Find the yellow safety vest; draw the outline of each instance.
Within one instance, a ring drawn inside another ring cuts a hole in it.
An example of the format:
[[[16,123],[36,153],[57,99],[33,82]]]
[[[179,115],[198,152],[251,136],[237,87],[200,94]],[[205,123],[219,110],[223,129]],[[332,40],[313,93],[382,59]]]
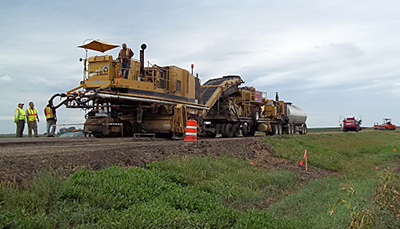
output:
[[[28,117],[28,121],[35,121],[37,116],[37,109],[35,108],[32,110],[31,108],[27,108]]]
[[[126,57],[129,57],[130,52],[130,48],[127,48],[126,53]]]
[[[25,120],[25,113],[23,109],[19,108],[16,109],[20,111],[19,112],[18,120]]]
[[[130,56],[129,58],[131,50],[132,49],[128,48],[125,50],[125,57],[128,61],[130,58]],[[120,52],[119,56],[123,59],[122,53],[123,55],[123,49],[121,49]]]
[[[54,118],[53,109],[52,108],[47,106],[45,110],[46,112],[46,119],[50,118]]]

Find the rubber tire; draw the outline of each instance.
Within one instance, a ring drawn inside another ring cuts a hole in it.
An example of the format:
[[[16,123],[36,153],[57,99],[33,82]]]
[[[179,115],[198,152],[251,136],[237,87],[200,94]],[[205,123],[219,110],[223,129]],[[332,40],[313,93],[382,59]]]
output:
[[[282,124],[278,124],[278,128],[277,126],[278,130],[278,135],[282,135],[283,133],[283,129]]]
[[[253,123],[258,123],[259,119],[260,116],[258,111],[254,111],[252,114],[252,119]]]
[[[253,125],[250,129],[250,133],[249,131],[247,136],[254,136],[256,132],[256,127],[254,126]]]
[[[308,126],[304,125],[302,127],[302,131],[301,129],[300,134],[306,134],[307,132],[307,127]],[[343,132],[347,132],[348,130],[347,129],[343,129]]]
[[[273,124],[272,127],[272,135],[279,135],[278,125],[277,124]]]
[[[124,123],[123,121],[123,136],[126,137],[132,137],[133,135],[133,127],[131,123],[129,121],[125,121]]]
[[[222,124],[220,130],[221,135],[224,139],[226,137],[225,128],[226,128],[226,124]]]
[[[291,126],[292,125],[288,124],[284,126],[287,126],[283,128],[283,133],[286,134],[290,135],[291,133]]]
[[[245,121],[245,123],[243,123],[242,128],[242,135],[245,137],[249,135],[248,132],[249,134],[248,125]]]
[[[234,132],[233,125],[231,123],[227,123],[229,124],[226,124],[225,129],[225,134],[227,138],[232,138],[234,134]]]
[[[239,124],[234,124],[233,127],[233,137],[239,137],[240,133],[240,129]]]
[[[282,127],[282,131],[284,135],[285,134],[289,135],[290,133],[290,126],[288,125],[286,125]]]

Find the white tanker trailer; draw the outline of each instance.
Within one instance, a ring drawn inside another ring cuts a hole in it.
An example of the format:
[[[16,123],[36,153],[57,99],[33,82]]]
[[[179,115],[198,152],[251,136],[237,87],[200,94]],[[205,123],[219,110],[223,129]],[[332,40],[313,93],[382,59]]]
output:
[[[307,116],[304,110],[297,106],[293,105],[290,103],[285,103],[286,112],[285,116],[285,123],[282,124],[285,125],[289,125],[292,129],[292,131],[288,133],[291,134],[298,132],[301,134],[303,134],[307,133],[307,126],[306,124]]]
[[[269,130],[267,133],[270,135],[293,134],[298,133],[303,134],[307,134],[307,127],[306,123],[307,119],[307,116],[304,110],[297,106],[296,106],[289,102],[279,101],[278,93],[276,93],[275,100],[267,100],[265,104],[262,107],[261,116],[266,120],[268,120],[264,123],[269,125]]]
[[[297,106],[293,105],[290,103],[286,103],[286,115],[288,119],[288,123],[293,124],[303,124],[306,122],[307,118],[307,116],[304,110]]]

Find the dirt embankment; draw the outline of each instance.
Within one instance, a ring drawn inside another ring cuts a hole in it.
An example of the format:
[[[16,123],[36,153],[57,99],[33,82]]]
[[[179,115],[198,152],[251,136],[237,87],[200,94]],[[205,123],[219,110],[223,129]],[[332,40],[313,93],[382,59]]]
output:
[[[296,163],[275,157],[273,149],[263,141],[262,137],[226,139],[228,138],[204,139],[193,142],[175,141],[160,139],[115,138],[111,139],[83,138],[27,139],[0,139],[0,181],[15,181],[22,184],[31,178],[37,171],[49,169],[61,169],[68,174],[78,169],[87,168],[98,170],[111,165],[129,166],[144,166],[150,162],[163,160],[174,155],[181,156],[191,155],[204,156],[225,156],[239,158],[248,161],[255,166],[271,170],[278,170],[282,169],[294,171],[299,174],[301,180],[305,182],[331,174],[331,172],[312,168],[307,172]]]

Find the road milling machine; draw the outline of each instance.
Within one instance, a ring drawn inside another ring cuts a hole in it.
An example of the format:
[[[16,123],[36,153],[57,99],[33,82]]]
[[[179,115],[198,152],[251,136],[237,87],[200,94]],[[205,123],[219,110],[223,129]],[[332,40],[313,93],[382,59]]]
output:
[[[78,86],[64,93],[59,93],[52,96],[50,101],[57,97],[62,97],[61,102],[54,106],[57,108],[64,105],[68,108],[85,109],[86,113],[84,127],[84,131],[98,137],[124,136],[128,137],[139,134],[148,133],[165,136],[175,139],[181,139],[185,136],[186,120],[195,118],[198,127],[197,136],[203,136],[214,137],[220,134],[223,137],[252,136],[259,130],[269,135],[286,133],[291,134],[297,132],[306,133],[306,115],[301,109],[279,100],[277,96],[275,100],[268,100],[262,92],[256,91],[254,87],[238,87],[244,82],[240,76],[231,75],[209,80],[201,86],[199,78],[193,75],[193,65],[191,73],[184,69],[174,66],[160,66],[149,63],[145,64],[144,53],[147,46],[142,43],[140,53],[140,60],[131,60],[127,78],[122,77],[121,61],[109,55],[94,56],[84,59],[84,77]],[[111,45],[109,49],[119,46],[95,40],[86,45],[78,46],[86,49],[99,50],[97,45]],[[89,46],[94,42],[97,46]]]
[[[247,86],[243,87],[237,87],[243,82],[240,76],[223,76],[225,77],[208,80],[203,86],[202,99],[210,109],[203,111],[202,117],[205,127],[203,133],[212,137],[221,134],[222,137],[237,137],[240,133],[244,136],[253,136],[257,130],[269,135],[293,134],[297,132],[304,135],[307,131],[306,121],[307,117],[305,113],[302,109],[284,101],[279,101],[278,92],[274,101],[266,98],[266,93],[254,90],[256,88]],[[218,91],[230,85],[234,85],[220,93]]]

